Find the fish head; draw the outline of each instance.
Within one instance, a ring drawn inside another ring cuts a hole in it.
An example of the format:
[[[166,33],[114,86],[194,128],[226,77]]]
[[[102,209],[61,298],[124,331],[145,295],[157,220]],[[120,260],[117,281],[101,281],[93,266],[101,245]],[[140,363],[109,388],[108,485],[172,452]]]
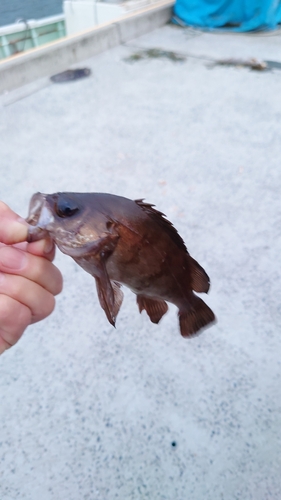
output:
[[[48,236],[52,238],[62,252],[75,257],[80,255],[79,250],[85,253],[86,248],[94,250],[95,244],[111,236],[111,243],[116,235],[113,230],[114,223],[108,215],[101,210],[98,203],[95,203],[93,197],[89,198],[89,194],[83,193],[59,193],[51,194],[35,193],[31,199],[30,203],[28,216],[26,220],[30,224],[28,236],[28,241],[31,242],[44,238]]]

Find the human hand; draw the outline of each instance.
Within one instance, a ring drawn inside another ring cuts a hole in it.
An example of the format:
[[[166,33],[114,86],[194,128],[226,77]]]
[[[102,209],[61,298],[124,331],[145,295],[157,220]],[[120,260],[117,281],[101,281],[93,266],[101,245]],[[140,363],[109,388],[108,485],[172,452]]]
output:
[[[51,239],[45,239],[30,244],[26,243],[28,228],[27,223],[16,214],[6,205],[0,201],[0,354],[17,342],[28,325],[44,319],[53,311],[55,304],[54,296],[62,291],[62,277],[60,271],[52,264],[55,254],[55,247]]]

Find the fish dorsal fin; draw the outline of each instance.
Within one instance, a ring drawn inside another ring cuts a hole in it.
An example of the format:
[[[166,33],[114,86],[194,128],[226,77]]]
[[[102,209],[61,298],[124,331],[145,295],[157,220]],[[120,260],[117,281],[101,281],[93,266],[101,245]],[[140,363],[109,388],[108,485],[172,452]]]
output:
[[[206,293],[209,291],[210,285],[210,281],[209,277],[205,271],[196,260],[189,256],[189,260],[191,272],[191,284],[192,288],[195,292],[202,293]]]
[[[138,199],[134,202],[145,212],[159,225],[168,233],[170,237],[177,246],[181,249],[188,253],[185,244],[183,240],[173,225],[166,217],[166,215],[154,208],[154,205],[146,203],[142,199]]]

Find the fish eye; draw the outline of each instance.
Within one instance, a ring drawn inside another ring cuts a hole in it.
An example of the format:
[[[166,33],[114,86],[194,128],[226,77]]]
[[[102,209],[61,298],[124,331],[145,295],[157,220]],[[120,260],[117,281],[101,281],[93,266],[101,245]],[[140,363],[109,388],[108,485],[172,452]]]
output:
[[[62,218],[70,217],[74,215],[78,210],[79,212],[79,208],[75,202],[69,199],[63,199],[63,198],[58,200],[55,208],[56,212],[57,215]]]

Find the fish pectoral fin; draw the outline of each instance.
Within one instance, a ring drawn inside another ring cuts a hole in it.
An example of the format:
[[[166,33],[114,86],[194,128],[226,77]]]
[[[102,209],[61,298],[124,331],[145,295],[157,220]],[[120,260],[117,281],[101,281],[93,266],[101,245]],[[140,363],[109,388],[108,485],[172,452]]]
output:
[[[98,295],[99,300],[102,308],[104,310],[108,320],[115,327],[116,318],[121,306],[123,299],[123,293],[120,288],[120,285],[115,282],[110,281],[107,275],[106,276],[96,277],[95,278]]]
[[[157,299],[155,299],[142,295],[137,295],[137,301],[139,308],[140,313],[145,309],[151,321],[152,322],[158,324],[161,319],[168,309],[168,307],[165,301]]]
[[[124,295],[121,289],[121,285],[117,282],[111,281],[111,283],[113,290],[114,296],[114,300],[113,315],[116,320],[116,318],[119,312],[120,308],[122,304]]]
[[[115,325],[115,319],[113,314],[114,298],[113,291],[110,282],[105,286],[102,279],[99,277],[95,277],[97,291],[100,304],[103,310],[104,310],[108,320],[114,327]]]
[[[183,308],[179,310],[178,314],[179,318],[180,330],[182,337],[191,337],[198,333],[203,328],[214,322],[216,320],[215,316],[213,312],[207,305],[204,301],[195,295],[193,295],[191,303],[186,310]]]
[[[189,256],[189,260],[191,273],[191,286],[193,291],[200,293],[206,293],[209,291],[210,285],[210,281],[209,277],[205,271],[196,260]]]

